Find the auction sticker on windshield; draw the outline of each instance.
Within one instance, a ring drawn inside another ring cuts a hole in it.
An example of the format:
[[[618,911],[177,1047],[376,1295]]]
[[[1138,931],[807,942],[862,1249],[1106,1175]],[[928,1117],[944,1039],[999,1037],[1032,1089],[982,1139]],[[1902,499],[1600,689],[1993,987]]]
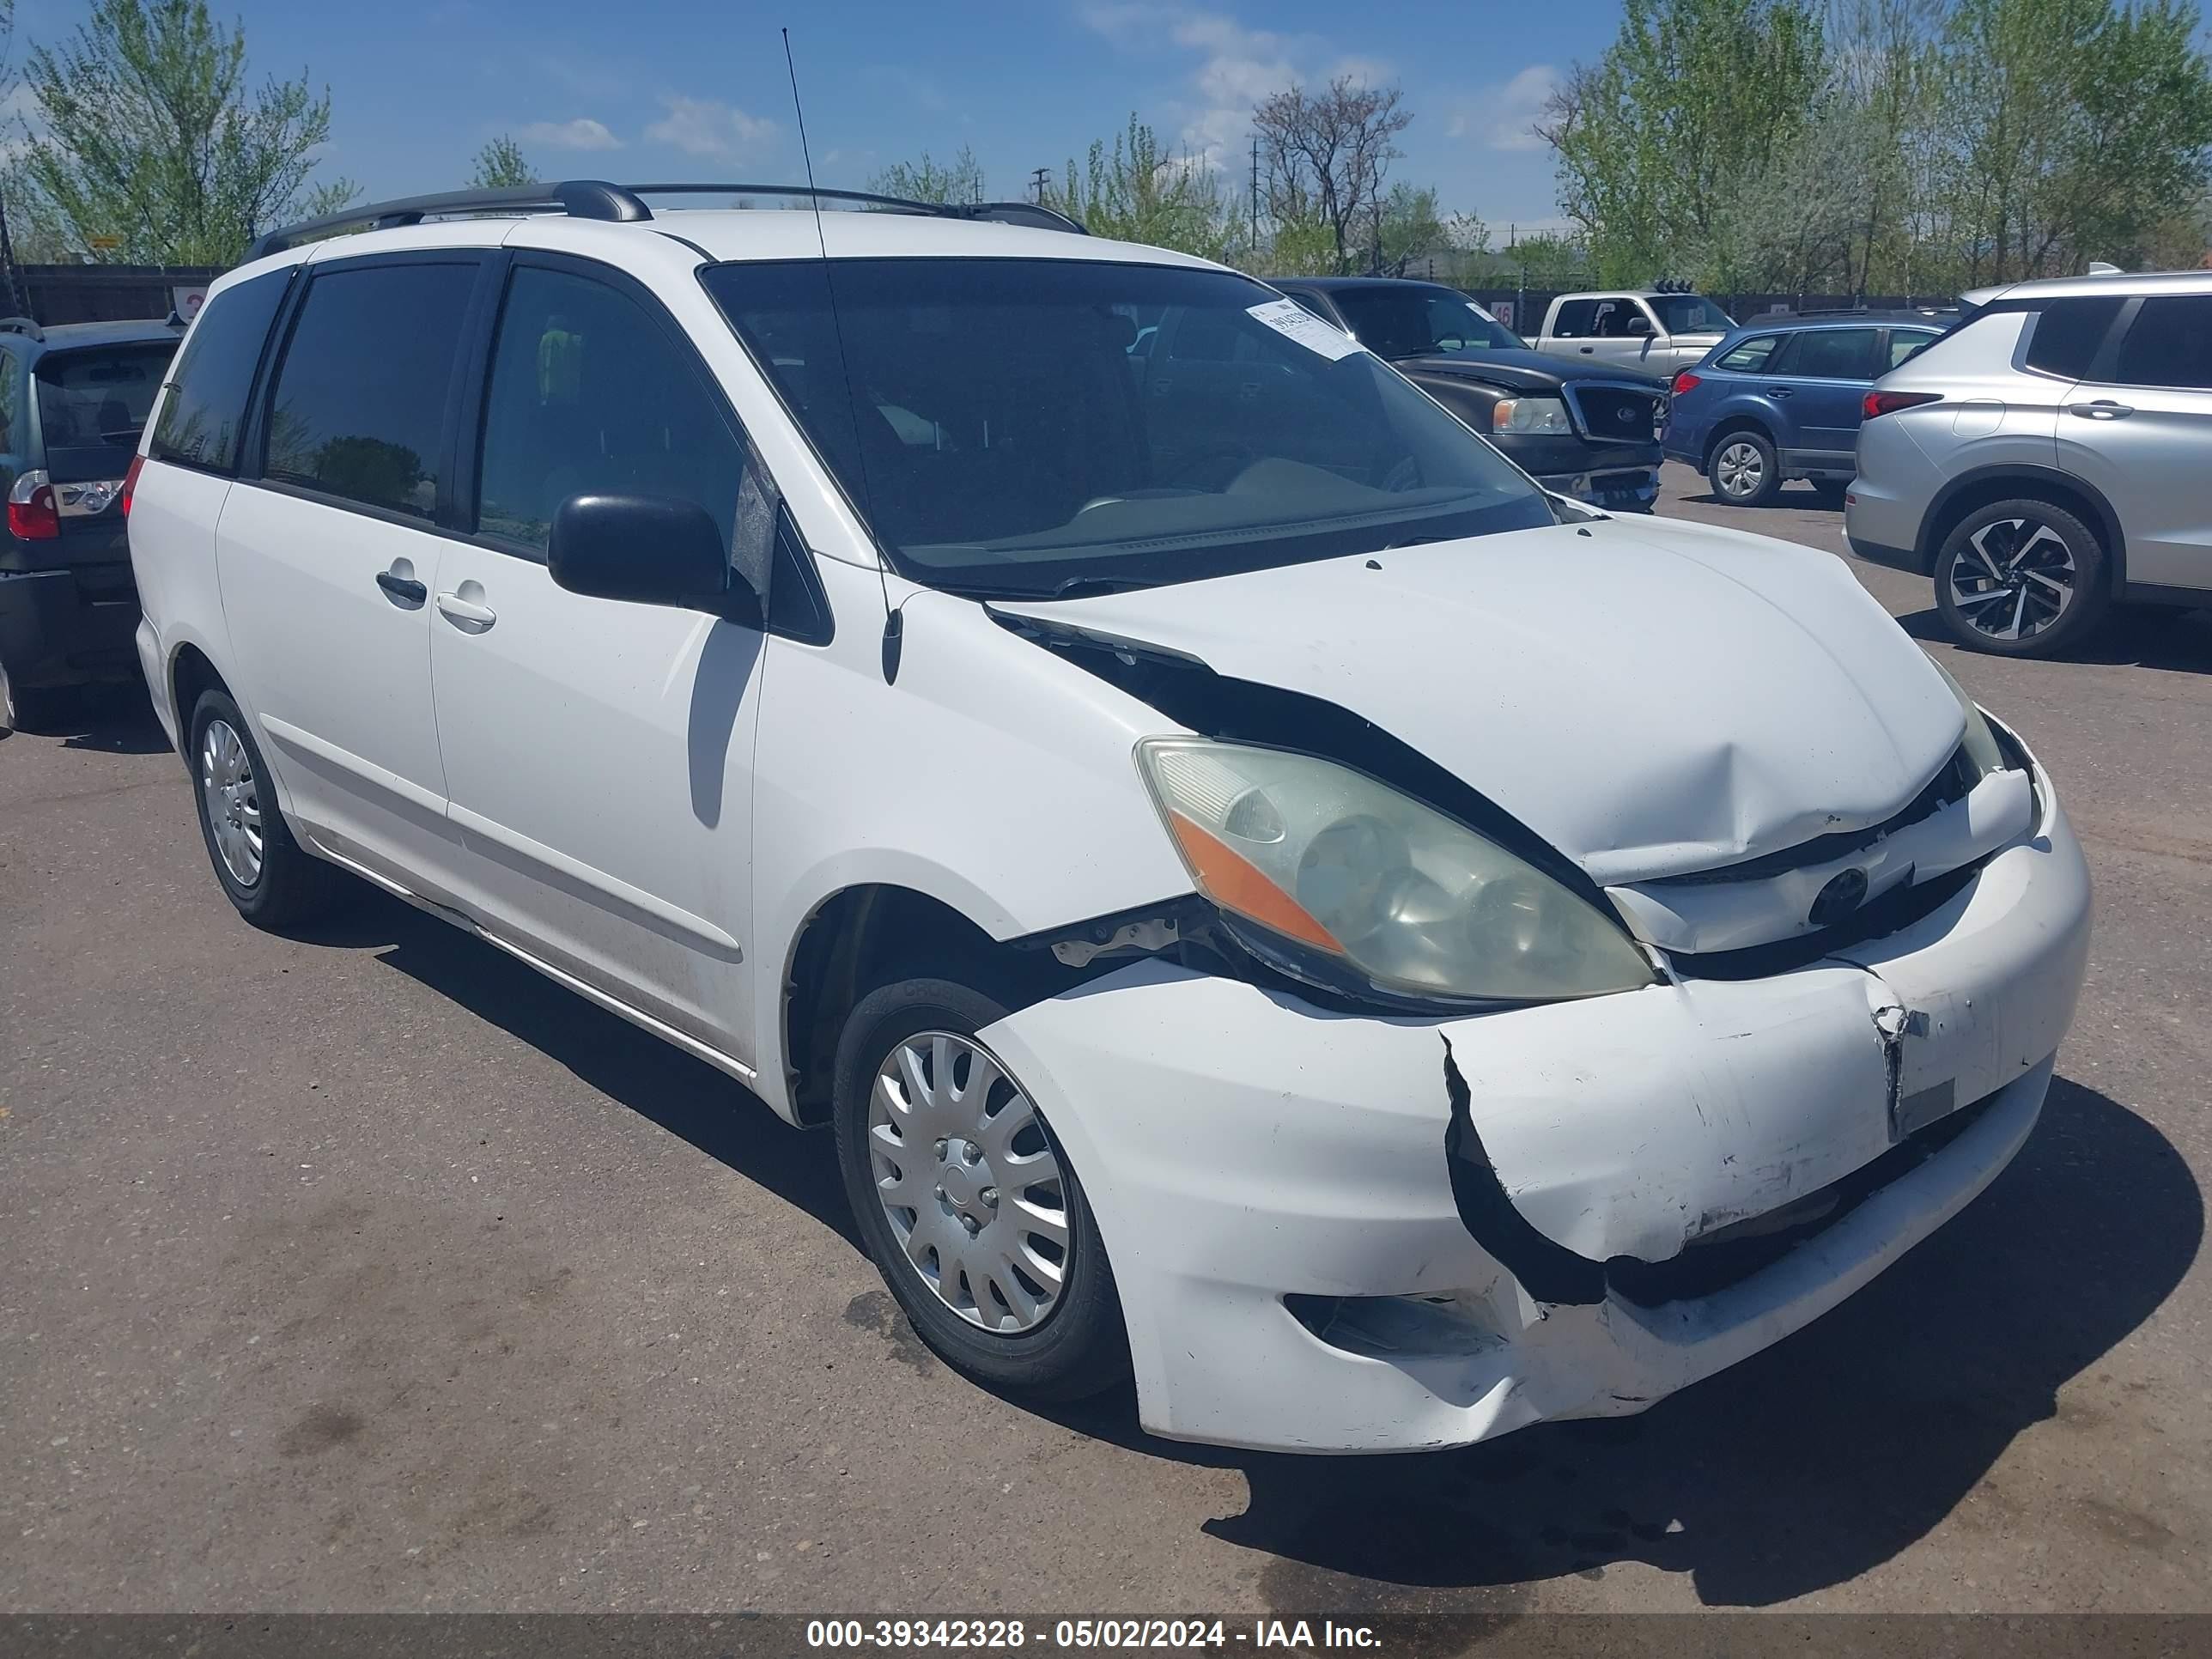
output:
[[[1358,343],[1338,329],[1310,313],[1293,301],[1285,299],[1247,307],[1249,314],[1290,339],[1333,361],[1363,349]]]

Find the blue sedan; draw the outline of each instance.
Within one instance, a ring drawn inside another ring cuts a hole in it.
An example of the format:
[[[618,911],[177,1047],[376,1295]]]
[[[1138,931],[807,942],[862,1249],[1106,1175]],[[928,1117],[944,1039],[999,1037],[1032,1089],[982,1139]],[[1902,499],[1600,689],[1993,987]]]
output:
[[[1828,314],[1777,314],[1734,329],[1695,366],[1676,374],[1662,447],[1667,457],[1694,466],[1707,475],[1716,497],[1730,504],[1749,506],[1769,502],[1788,479],[1806,478],[1837,506],[1854,473],[1854,450],[1866,393],[1874,381],[1939,337],[1953,319],[1927,311],[1889,314],[1850,312]]]

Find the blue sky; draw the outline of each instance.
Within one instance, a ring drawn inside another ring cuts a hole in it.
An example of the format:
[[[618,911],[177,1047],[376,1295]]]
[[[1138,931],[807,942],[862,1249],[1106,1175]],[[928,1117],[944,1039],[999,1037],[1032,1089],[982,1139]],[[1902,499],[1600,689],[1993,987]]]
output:
[[[791,27],[818,181],[856,187],[885,161],[972,146],[996,195],[1020,195],[1033,167],[1058,167],[1137,112],[1170,140],[1218,151],[1242,174],[1248,108],[1268,89],[1348,70],[1400,84],[1415,118],[1393,176],[1439,185],[1447,209],[1480,213],[1502,244],[1509,221],[1557,222],[1549,155],[1526,131],[1553,75],[1602,49],[1618,22],[1614,0],[1393,3],[1149,3],[1140,0],[1034,0],[1030,5],[836,0],[764,6],[732,0],[211,0],[216,15],[241,18],[256,73],[307,74],[332,90],[335,130],[324,171],[346,174],[374,198],[458,186],[477,147],[501,131],[514,134],[542,177],[794,180],[803,176],[777,30]],[[21,0],[17,43],[64,35],[86,12],[81,0]]]

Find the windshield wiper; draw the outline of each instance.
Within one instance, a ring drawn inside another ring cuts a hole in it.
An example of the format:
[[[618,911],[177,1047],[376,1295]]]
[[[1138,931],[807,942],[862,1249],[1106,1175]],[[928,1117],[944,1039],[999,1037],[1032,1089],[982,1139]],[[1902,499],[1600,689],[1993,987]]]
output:
[[[1115,578],[1092,574],[1069,577],[1053,587],[1049,597],[1055,599],[1116,593],[1146,586],[1151,584],[1122,578]]]

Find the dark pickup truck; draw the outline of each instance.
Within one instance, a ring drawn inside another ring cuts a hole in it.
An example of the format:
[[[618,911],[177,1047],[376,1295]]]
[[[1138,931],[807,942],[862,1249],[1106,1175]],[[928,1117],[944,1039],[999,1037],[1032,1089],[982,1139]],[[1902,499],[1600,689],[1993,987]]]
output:
[[[1656,499],[1661,453],[1656,434],[1665,415],[1666,386],[1660,379],[1615,364],[1579,364],[1536,352],[1464,295],[1442,284],[1381,277],[1288,278],[1275,284],[1284,294],[1389,362],[1551,490],[1612,510],[1650,511]]]

